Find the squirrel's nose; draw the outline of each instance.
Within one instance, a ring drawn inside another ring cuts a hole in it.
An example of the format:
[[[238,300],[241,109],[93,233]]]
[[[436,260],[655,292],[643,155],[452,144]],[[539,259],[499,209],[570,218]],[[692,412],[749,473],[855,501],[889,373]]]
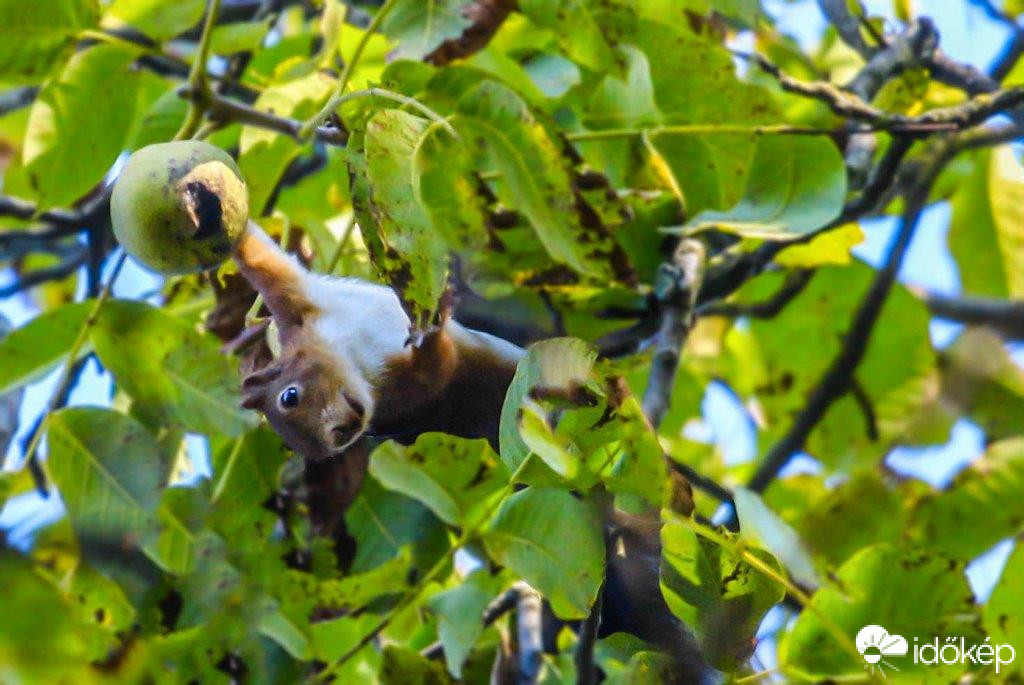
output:
[[[333,425],[328,428],[326,437],[328,445],[332,449],[340,449],[348,445],[357,434],[361,425],[357,418],[353,417],[350,421]]]

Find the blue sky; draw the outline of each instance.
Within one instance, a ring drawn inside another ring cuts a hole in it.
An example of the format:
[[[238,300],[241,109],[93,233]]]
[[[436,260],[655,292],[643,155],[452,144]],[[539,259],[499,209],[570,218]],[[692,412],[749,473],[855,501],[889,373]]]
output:
[[[917,0],[914,5],[918,12],[933,17],[942,37],[942,49],[954,59],[985,69],[997,58],[1009,34],[1006,28],[988,18],[981,10],[964,0]],[[917,232],[900,275],[901,281],[932,291],[953,294],[960,292],[959,274],[945,246],[950,212],[947,205],[941,204],[928,210]],[[940,486],[982,453],[982,433],[968,421],[959,421],[946,445],[924,449],[894,449],[887,462],[902,472]],[[708,388],[703,404],[704,422],[693,433],[718,445],[730,464],[754,457],[756,431],[746,412],[725,387],[717,383]],[[809,45],[816,43],[825,25],[815,1],[762,0],[765,10],[776,19],[780,29]],[[43,499],[28,494],[0,513],[0,528],[9,529],[12,542],[26,544],[32,529],[61,515],[62,510],[58,498]],[[1012,546],[1007,541],[973,564],[968,571],[978,596],[986,596]],[[892,220],[876,220],[863,223],[867,239],[855,249],[856,256],[872,264],[880,262],[895,226]],[[109,404],[111,392],[110,380],[91,364],[71,397],[71,404]],[[160,281],[129,262],[118,282],[115,294],[122,297],[139,297],[157,288]],[[29,388],[21,415],[21,437],[46,403],[56,379],[53,375]],[[0,311],[18,326],[35,316],[35,311],[25,298],[16,297],[0,301]],[[959,328],[944,322],[934,322],[930,331],[937,346],[948,344]],[[865,2],[872,14],[892,17],[891,0],[869,0]],[[202,444],[193,439],[190,446],[199,473],[206,472]],[[6,468],[18,466],[21,453],[17,439],[7,453]],[[791,469],[814,468],[812,459],[798,460]],[[1024,362],[1024,351],[1015,349],[1015,359]],[[0,274],[0,283],[11,274]]]

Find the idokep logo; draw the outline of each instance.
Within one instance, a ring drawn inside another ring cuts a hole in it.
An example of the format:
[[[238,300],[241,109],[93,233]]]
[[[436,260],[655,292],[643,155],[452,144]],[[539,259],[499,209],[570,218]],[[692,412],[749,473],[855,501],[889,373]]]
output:
[[[862,628],[857,634],[855,640],[856,647],[866,661],[865,667],[872,673],[878,673],[885,677],[885,667],[896,671],[900,670],[884,657],[906,656],[908,649],[908,644],[905,638],[899,635],[891,634],[882,626],[871,624]]]
[[[928,665],[946,664],[995,666],[995,673],[999,675],[1001,667],[1012,663],[1016,655],[1014,647],[1009,644],[992,645],[987,637],[982,643],[968,645],[963,636],[942,638],[936,637],[930,641],[920,642],[915,636],[912,653],[913,663]],[[907,641],[903,636],[889,633],[883,626],[871,624],[863,627],[856,635],[855,644],[865,661],[865,668],[874,674],[885,676],[885,669],[900,670],[889,658],[907,656],[910,649]]]

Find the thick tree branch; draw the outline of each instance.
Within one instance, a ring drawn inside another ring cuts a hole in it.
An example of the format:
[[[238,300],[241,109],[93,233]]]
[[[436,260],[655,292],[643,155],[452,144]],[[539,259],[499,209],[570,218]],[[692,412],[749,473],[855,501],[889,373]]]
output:
[[[525,584],[519,594],[516,608],[517,646],[518,657],[516,685],[533,685],[538,682],[542,663],[543,651],[543,601],[538,593]]]
[[[275,131],[300,140],[303,123],[297,120],[283,117],[259,110],[241,102],[211,92],[197,93],[186,88],[181,93],[183,97],[205,101],[207,116],[213,121],[219,123],[238,123]],[[331,125],[323,125],[316,128],[315,133],[316,139],[328,144],[344,146],[348,139],[348,132],[341,128]]]
[[[924,301],[934,316],[951,321],[976,326],[985,326],[992,329],[1005,339],[1016,341],[1024,340],[1024,301],[964,296],[954,297],[936,294],[925,294]]]
[[[759,55],[750,55],[751,59],[763,70],[774,77],[785,91],[815,99],[827,105],[835,114],[850,119],[870,124],[897,134],[909,135],[972,127],[997,114],[1005,113],[1024,105],[1024,87],[1013,87],[1002,90],[996,88],[979,91],[965,102],[955,106],[932,109],[920,115],[913,117],[883,111],[844,91],[832,83],[821,81],[802,81],[786,74],[776,65]]]
[[[423,59],[437,66],[444,66],[456,60],[468,57],[485,47],[517,4],[516,0],[476,0],[462,8],[462,15],[471,22],[458,38],[446,40]]]
[[[897,36],[883,49],[877,51],[846,87],[865,102],[871,102],[889,80],[896,77],[906,69],[919,64],[933,54],[938,44],[938,35],[930,19],[922,17]],[[845,158],[850,186],[859,189],[867,180],[879,138],[863,124],[851,124],[852,133],[846,146]]]
[[[672,390],[681,352],[694,320],[694,305],[703,280],[704,266],[706,256],[703,244],[694,239],[683,239],[677,247],[671,262],[663,264],[656,279],[655,289],[659,292],[662,316],[647,386],[642,401],[644,415],[655,429],[659,426],[670,404]]]
[[[859,53],[866,59],[870,59],[875,49],[865,42],[861,29],[861,20],[851,12],[847,0],[818,0],[819,7],[824,15],[836,29],[844,42]]]
[[[902,33],[894,37],[885,48],[875,51],[866,64],[845,88],[866,102],[870,102],[887,81],[900,74],[911,66],[931,57],[938,45],[938,34],[932,21],[926,16],[915,21]]]
[[[574,660],[576,671],[576,685],[595,685],[598,681],[598,673],[594,657],[594,650],[598,638],[604,601],[605,583],[602,583],[598,590],[597,596],[588,616],[580,625],[577,636],[578,640],[574,654]]]

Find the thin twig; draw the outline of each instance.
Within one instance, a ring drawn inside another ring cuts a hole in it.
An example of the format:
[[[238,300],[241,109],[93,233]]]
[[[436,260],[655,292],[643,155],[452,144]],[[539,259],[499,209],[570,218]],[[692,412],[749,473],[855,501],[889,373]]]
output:
[[[208,91],[206,72],[206,65],[209,59],[211,39],[216,17],[219,11],[221,0],[208,0],[208,4],[205,21],[192,66],[188,75],[186,87],[193,93],[205,95]],[[174,140],[182,140],[192,138],[199,129],[205,112],[203,98],[195,97],[190,102],[184,123],[175,136]]]
[[[696,313],[697,317],[710,316],[719,316],[733,318],[745,316],[754,318],[765,319],[773,318],[777,315],[798,295],[804,290],[814,273],[812,269],[800,269],[790,273],[778,291],[767,300],[750,304],[713,302],[697,308]]]
[[[886,259],[860,304],[844,338],[841,350],[811,392],[804,408],[797,416],[791,428],[769,451],[747,486],[755,492],[761,492],[770,484],[795,453],[802,448],[811,432],[822,420],[833,402],[848,391],[855,371],[866,352],[871,334],[893,285],[927,200],[931,186],[940,171],[954,154],[950,151],[951,143],[947,142],[946,147],[937,154],[932,163],[920,171],[918,176],[905,193],[905,205],[899,229],[893,240]]]
[[[52,281],[66,278],[87,262],[89,257],[89,250],[83,245],[74,254],[58,264],[19,275],[15,281],[6,286],[0,288],[0,299],[6,298],[35,286]]]
[[[351,58],[345,65],[334,92],[326,105],[313,117],[302,125],[301,134],[302,139],[308,137],[314,129],[324,123],[335,110],[339,103],[335,104],[344,94],[355,68],[359,61],[370,39],[393,8],[398,4],[397,0],[385,0],[365,30]]]
[[[45,432],[50,417],[66,399],[76,376],[75,371],[79,356],[92,328],[98,317],[106,300],[109,296],[127,258],[127,253],[122,253],[115,265],[109,279],[99,295],[70,347],[56,387],[39,422],[38,427],[25,449],[23,457],[30,467],[36,459],[37,450],[42,436]]]

